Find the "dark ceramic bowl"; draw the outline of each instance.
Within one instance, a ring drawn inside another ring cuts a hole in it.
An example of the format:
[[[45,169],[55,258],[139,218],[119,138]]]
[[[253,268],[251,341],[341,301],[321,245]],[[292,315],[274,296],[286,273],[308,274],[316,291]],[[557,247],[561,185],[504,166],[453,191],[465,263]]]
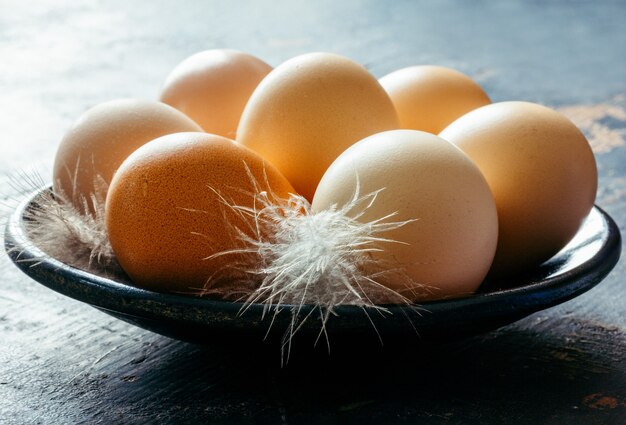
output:
[[[620,232],[614,221],[601,208],[595,207],[572,242],[553,258],[535,269],[508,281],[485,282],[477,294],[468,297],[423,303],[417,308],[406,306],[388,306],[388,314],[365,310],[352,306],[340,306],[328,321],[326,329],[331,338],[378,338],[374,326],[383,339],[414,336],[420,341],[448,340],[494,329],[573,298],[588,290],[600,282],[617,263],[621,249]],[[21,270],[38,282],[60,293],[86,303],[122,320],[170,337],[200,343],[214,342],[217,338],[232,336],[254,340],[280,338],[289,327],[292,317],[289,308],[277,312],[272,323],[273,309],[263,317],[263,306],[254,304],[242,312],[242,304],[191,296],[157,293],[105,278],[76,269],[47,256],[29,241],[27,231],[28,222],[24,218],[24,212],[32,206],[47,188],[31,196],[16,210],[6,228],[5,245],[11,259]],[[297,335],[317,336],[320,330],[319,315],[313,314],[311,319],[305,321]],[[306,305],[300,313],[306,315],[314,307]]]

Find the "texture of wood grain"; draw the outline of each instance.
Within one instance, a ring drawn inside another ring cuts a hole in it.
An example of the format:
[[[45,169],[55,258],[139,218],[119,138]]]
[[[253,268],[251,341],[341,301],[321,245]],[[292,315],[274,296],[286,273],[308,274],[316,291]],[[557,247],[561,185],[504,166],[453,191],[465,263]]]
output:
[[[0,424],[145,423],[208,423],[311,424],[317,423],[528,424],[623,424],[626,420],[626,269],[622,260],[605,282],[578,298],[491,333],[464,341],[421,349],[394,347],[362,349],[336,341],[329,356],[324,349],[301,347],[281,369],[279,352],[270,347],[241,345],[200,347],[165,338],[123,323],[85,305],[52,292],[25,277],[0,254]],[[626,38],[622,27],[626,19],[626,6],[622,1],[592,2],[417,2],[246,2],[234,4],[215,1],[167,2],[90,1],[62,7],[46,1],[28,2],[0,0],[0,193],[5,204],[17,196],[5,176],[21,169],[38,168],[46,177],[60,136],[80,113],[96,103],[118,97],[155,98],[167,72],[188,54],[208,48],[227,47],[248,51],[275,65],[299,53],[322,50],[343,54],[365,64],[377,76],[407,65],[431,63],[455,67],[476,78],[495,101],[517,99],[541,102],[573,115],[593,140],[600,171],[598,203],[614,217],[623,232],[626,221],[626,120],[622,113],[626,105]]]

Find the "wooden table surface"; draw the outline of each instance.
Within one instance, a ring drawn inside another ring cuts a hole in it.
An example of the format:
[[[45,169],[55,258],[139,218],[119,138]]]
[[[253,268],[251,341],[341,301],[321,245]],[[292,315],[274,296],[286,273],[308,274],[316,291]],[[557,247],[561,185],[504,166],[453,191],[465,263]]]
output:
[[[493,424],[626,424],[626,269],[622,260],[604,281],[585,295],[488,334],[454,343],[419,349],[335,350],[329,358],[324,351],[302,350],[282,369],[278,353],[272,350],[220,344],[202,347],[168,339],[117,320],[90,307],[49,290],[26,277],[0,255],[0,424],[147,423],[239,423],[280,424],[348,423]],[[88,1],[59,8],[51,1],[28,2],[0,0],[0,189],[5,203],[18,196],[6,178],[20,170],[39,170],[47,179],[57,144],[69,125],[88,107],[116,97],[156,98],[165,75],[183,58],[202,49],[225,47],[251,52],[274,65],[302,52],[327,51],[343,54],[365,64],[377,77],[407,65],[431,63],[454,67],[478,79],[495,101],[519,99],[538,102],[560,109],[585,130],[596,153],[600,177],[597,202],[623,227],[626,217],[626,4],[622,1],[483,2],[445,1],[420,2],[290,1],[256,2]]]

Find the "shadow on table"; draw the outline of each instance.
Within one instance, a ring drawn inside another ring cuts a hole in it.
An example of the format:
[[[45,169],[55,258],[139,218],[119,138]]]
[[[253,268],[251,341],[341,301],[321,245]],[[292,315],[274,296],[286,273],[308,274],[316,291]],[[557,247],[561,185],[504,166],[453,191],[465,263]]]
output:
[[[329,356],[326,345],[294,347],[288,363],[281,367],[279,347],[273,346],[251,346],[233,342],[229,346],[201,347],[163,339],[163,346],[133,370],[138,378],[131,382],[119,381],[111,390],[112,404],[136,405],[160,419],[205,419],[259,423],[385,423],[418,418],[424,423],[466,423],[471,420],[486,423],[564,423],[571,421],[590,423],[617,423],[624,416],[626,405],[623,395],[625,377],[623,352],[625,334],[611,335],[617,344],[614,352],[598,352],[592,338],[603,338],[602,327],[591,329],[571,329],[572,335],[584,332],[591,336],[589,340],[559,337],[548,331],[538,332],[527,329],[508,329],[454,343],[420,346],[394,341],[382,347],[378,344],[358,344],[353,341],[334,341]]]

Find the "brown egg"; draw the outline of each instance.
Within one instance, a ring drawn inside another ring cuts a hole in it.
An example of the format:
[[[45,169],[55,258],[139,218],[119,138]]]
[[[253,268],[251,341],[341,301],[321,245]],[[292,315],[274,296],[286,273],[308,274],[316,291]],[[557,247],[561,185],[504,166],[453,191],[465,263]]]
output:
[[[209,256],[237,247],[235,227],[249,234],[252,223],[223,205],[217,193],[232,205],[253,207],[256,192],[246,166],[259,185],[259,190],[271,190],[277,197],[287,198],[293,189],[287,180],[270,164],[253,152],[229,139],[204,133],[178,133],[159,138],[144,145],[126,159],[114,177],[106,201],[106,225],[111,245],[121,266],[138,286],[159,291],[186,292],[198,292],[213,274],[225,270],[233,256],[218,257],[212,260],[204,260]]]
[[[313,211],[319,212],[336,205],[341,208],[350,203],[357,189],[363,196],[380,190],[373,204],[350,210],[350,215],[365,223],[395,214],[390,221],[416,220],[398,228],[393,228],[376,236],[400,242],[382,244],[370,256],[403,271],[411,279],[409,284],[397,276],[380,282],[415,301],[469,295],[476,290],[488,272],[496,249],[498,230],[496,207],[488,185],[478,168],[463,152],[441,138],[425,132],[410,130],[394,130],[373,135],[353,145],[338,157],[324,175],[317,189],[312,205]]]
[[[103,203],[106,196],[107,187],[117,169],[126,157],[138,148],[149,141],[166,134],[188,131],[202,131],[198,125],[179,111],[160,102],[131,99],[121,99],[102,103],[86,111],[63,137],[56,154],[53,171],[53,181],[54,191],[58,194],[62,193],[70,199],[79,211],[84,212],[84,202],[86,198],[89,211],[95,212],[89,197],[93,195]]]
[[[501,102],[480,108],[465,115],[453,123],[441,133],[441,137],[455,144],[474,160],[484,175],[493,193],[498,211],[499,227],[498,247],[490,274],[495,277],[518,273],[537,265],[553,256],[573,237],[593,206],[597,187],[597,171],[594,156],[585,137],[572,122],[557,112],[543,106],[526,102]]]
[[[311,200],[320,179],[333,160],[352,144],[369,135],[398,127],[397,117],[390,99],[375,78],[363,67],[344,57],[327,53],[311,53],[292,58],[275,69],[261,82],[251,97],[243,113],[237,132],[237,140],[273,163],[291,182],[298,193]]]
[[[175,67],[166,79],[161,95],[161,100],[183,112],[199,124],[206,132],[234,139],[241,114],[250,96],[261,80],[271,71],[272,67],[261,60],[248,54],[233,50],[216,49],[197,53],[189,57]]]
[[[399,116],[401,128],[419,130],[436,134],[462,115],[472,110],[490,103],[490,99],[478,84],[467,76],[455,70],[449,68],[438,66],[423,65],[404,68],[391,73],[383,77],[379,81],[389,95]]]

